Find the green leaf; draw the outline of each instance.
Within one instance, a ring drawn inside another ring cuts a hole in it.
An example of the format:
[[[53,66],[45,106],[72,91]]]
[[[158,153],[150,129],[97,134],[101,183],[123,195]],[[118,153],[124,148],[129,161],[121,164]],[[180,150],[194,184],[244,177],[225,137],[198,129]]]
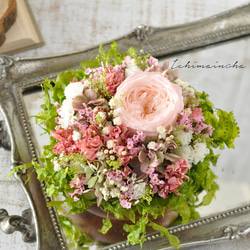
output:
[[[153,222],[152,222],[148,224],[150,225],[148,226],[151,226],[154,230],[159,231],[161,231],[161,234],[165,235],[168,238],[169,242],[174,248],[179,249],[181,247],[180,242],[177,236],[174,235],[169,233],[169,231],[164,227]]]
[[[65,71],[67,72],[62,72],[58,74],[56,81],[56,83],[60,83],[61,87],[63,84],[64,86],[65,84],[64,89],[66,85],[67,85],[73,80],[74,76],[73,72],[69,71]]]
[[[49,89],[52,89],[53,88],[51,84],[51,80],[47,78],[46,78],[43,85],[44,94],[43,97],[43,102],[47,110],[49,110],[50,109],[52,104],[51,103],[49,91]]]
[[[47,168],[38,168],[40,169],[36,169],[37,175],[38,180],[42,181],[45,180],[48,174],[47,170],[45,169]]]
[[[80,64],[83,69],[89,68],[93,68],[97,67],[99,63],[97,62],[99,61],[84,61],[80,63]]]
[[[102,228],[98,230],[100,232],[104,234],[106,234],[112,226],[112,224],[109,218],[105,218],[102,220],[103,224]]]
[[[126,232],[130,232],[129,233],[127,237],[127,240],[128,242],[133,244],[134,245],[140,242],[139,240],[140,238],[140,234],[142,230],[142,229],[139,223],[135,224],[137,225],[132,225],[124,224],[123,228]]]
[[[135,212],[133,210],[129,209],[125,209],[124,208],[123,213],[131,222],[135,223]]]
[[[210,192],[209,192],[203,197],[202,204],[204,206],[209,205],[213,199],[214,198],[214,194]]]
[[[55,192],[56,194],[57,190],[54,184],[50,184],[52,185],[48,185],[46,189],[46,192],[49,197],[52,197]]]
[[[178,209],[179,207],[178,211],[180,215],[182,218],[182,220],[184,224],[188,222],[190,219],[190,212],[191,214],[189,206],[185,199],[186,198],[179,197],[178,202]]]
[[[94,172],[91,168],[91,167],[87,165],[85,168],[85,170],[86,176],[89,180],[91,177],[94,173]]]
[[[130,232],[129,233],[127,237],[127,240],[128,242],[133,244],[134,245],[138,243],[142,246],[143,240],[143,238],[144,238],[145,241],[145,237],[143,237],[140,239],[140,236],[146,234],[146,226],[148,223],[149,219],[147,214],[142,216],[141,217],[138,221],[137,221],[135,225],[131,224],[133,225],[124,224],[123,228],[126,232]]]
[[[63,204],[67,201],[50,201],[52,202],[47,202],[47,206],[50,207],[59,207],[60,208],[62,204]]]
[[[89,237],[82,232],[65,216],[61,215],[59,215],[60,223],[67,237],[67,241],[69,249],[90,249],[87,247],[83,247],[83,246],[94,242],[94,240]]]
[[[90,188],[94,187],[98,179],[98,176],[93,176],[95,177],[90,178],[88,182],[88,187]]]
[[[215,130],[213,133],[213,136],[214,140],[221,144],[223,144],[223,141],[227,146],[229,148],[234,148],[234,142],[235,138],[239,136],[239,127],[238,127],[232,112],[228,112],[220,110],[218,110],[217,114],[219,118],[219,121]]]
[[[11,175],[12,175],[20,170],[27,169],[31,168],[33,166],[32,163],[27,163],[29,164],[25,164],[18,166],[17,165],[14,169],[13,167],[13,170],[8,174],[7,179],[9,179]]]

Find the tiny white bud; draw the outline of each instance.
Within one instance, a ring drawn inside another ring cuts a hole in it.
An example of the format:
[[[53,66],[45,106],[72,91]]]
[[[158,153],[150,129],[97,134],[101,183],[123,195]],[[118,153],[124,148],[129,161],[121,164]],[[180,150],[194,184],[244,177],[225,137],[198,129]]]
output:
[[[112,149],[114,146],[114,141],[112,140],[108,140],[107,143],[107,147],[108,149]]]
[[[120,117],[117,117],[113,119],[114,126],[115,125],[121,125],[122,123],[122,121]]]

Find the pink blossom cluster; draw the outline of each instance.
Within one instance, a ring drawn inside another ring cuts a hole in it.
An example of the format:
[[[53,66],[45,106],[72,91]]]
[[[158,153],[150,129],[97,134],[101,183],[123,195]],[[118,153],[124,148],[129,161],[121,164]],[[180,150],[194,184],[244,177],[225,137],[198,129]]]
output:
[[[103,66],[96,68],[89,68],[85,70],[85,74],[90,75],[90,77],[94,79],[94,81],[104,80],[106,84],[106,88],[107,92],[112,93],[110,94],[115,94],[117,87],[125,80],[124,65],[118,65],[114,66],[110,65],[107,64],[105,67],[103,64]]]
[[[153,191],[153,192],[158,194],[161,197],[165,199],[167,198],[169,193],[174,193],[179,196],[178,188],[183,184],[184,180],[185,179],[189,180],[189,178],[186,174],[186,173],[190,168],[190,166],[187,160],[182,158],[179,158],[179,159],[167,166],[164,172],[162,173],[157,172],[156,170],[157,169],[152,167],[147,169],[147,171],[146,171],[149,175],[149,185]]]
[[[110,65],[107,68],[106,74],[105,77],[106,89],[109,93],[114,94],[116,93],[116,90],[117,88],[125,79],[124,71],[121,66],[118,66],[114,67]]]
[[[212,126],[205,123],[205,117],[204,119],[202,108],[198,107],[199,103],[197,101],[196,104],[192,104],[191,112],[188,112],[187,109],[182,109],[184,110],[180,113],[179,118],[177,121],[177,125],[183,125],[186,127],[183,129],[189,129],[193,131],[194,131],[195,134],[203,134],[207,137],[211,136],[213,131],[213,130]],[[194,98],[196,97],[191,97]]]
[[[145,140],[146,136],[142,131],[138,131],[131,137],[129,137],[129,129],[126,127],[122,125],[117,125],[119,126],[110,126],[109,129],[109,136],[104,138],[107,141],[112,141],[114,145],[113,144],[113,149],[114,153],[116,153],[117,157],[121,159],[120,165],[122,166],[129,163],[130,160],[136,157],[141,149],[142,145],[141,143]]]
[[[95,126],[91,124],[88,128],[84,129],[82,129],[81,134],[81,138],[76,141],[73,140],[73,129],[60,129],[51,132],[51,135],[59,141],[59,143],[58,141],[54,147],[53,152],[53,153],[57,154],[61,154],[64,153],[67,155],[69,155],[73,153],[79,153],[86,157],[90,163],[91,162],[96,158],[97,151],[98,152],[103,144],[103,142]]]
[[[77,178],[70,181],[70,188],[73,188],[74,189],[73,193],[69,193],[69,195],[75,200],[73,201],[77,201],[79,200],[78,196],[82,195],[85,190],[85,185],[84,187],[85,181],[86,178],[85,178],[81,176],[81,177],[78,176]]]
[[[118,195],[119,200],[122,207],[127,208],[127,209],[132,207],[131,206],[136,204],[140,201],[136,199],[136,195],[134,193],[134,181],[132,177],[133,171],[127,166],[125,166],[124,171],[118,170],[108,171],[107,174],[107,178],[108,178],[110,182],[114,182],[119,188],[120,192]]]
[[[72,136],[73,134],[73,129],[67,129],[67,130],[58,128],[56,131],[51,131],[51,136],[55,138],[58,141],[54,147],[53,152],[53,153],[57,154],[61,154],[64,153],[67,155],[69,155],[73,153],[77,153],[78,151],[78,147],[76,146]]]

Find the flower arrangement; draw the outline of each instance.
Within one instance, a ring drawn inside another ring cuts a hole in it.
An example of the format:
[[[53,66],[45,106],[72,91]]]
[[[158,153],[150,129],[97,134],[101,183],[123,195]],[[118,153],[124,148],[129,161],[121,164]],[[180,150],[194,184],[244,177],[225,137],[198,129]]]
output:
[[[209,166],[215,166],[219,155],[214,155],[213,148],[234,147],[234,139],[240,134],[232,112],[228,113],[214,108],[205,92],[199,93],[188,83],[178,78],[177,72],[169,69],[167,61],[161,66],[157,59],[149,55],[144,55],[131,48],[125,53],[120,53],[115,42],[107,52],[100,46],[100,52],[92,60],[81,63],[82,69],[69,70],[58,75],[57,79],[53,81],[46,79],[43,85],[44,97],[43,111],[36,116],[38,122],[45,126],[45,130],[50,136],[50,144],[45,146],[40,159],[40,163],[32,162],[39,180],[46,182],[48,196],[56,197],[60,194],[66,198],[62,201],[56,199],[49,204],[55,206],[65,203],[69,208],[71,213],[83,213],[94,203],[107,214],[100,232],[105,233],[113,226],[108,215],[113,214],[118,219],[126,217],[131,221],[130,225],[125,224],[123,228],[128,234],[127,239],[131,244],[144,243],[147,225],[167,236],[171,244],[178,249],[179,243],[177,238],[169,233],[166,228],[157,224],[151,219],[163,214],[166,208],[179,212],[178,222],[185,223],[200,216],[195,210],[199,206],[208,205],[212,200],[218,187],[215,181],[216,177]],[[202,191],[206,193],[201,201],[197,197]],[[137,220],[135,214],[140,214]]]

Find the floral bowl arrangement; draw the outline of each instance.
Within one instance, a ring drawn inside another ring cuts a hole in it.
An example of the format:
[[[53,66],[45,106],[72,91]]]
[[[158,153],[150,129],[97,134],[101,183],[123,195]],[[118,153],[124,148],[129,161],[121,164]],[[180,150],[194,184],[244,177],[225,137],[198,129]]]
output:
[[[107,52],[101,46],[98,54],[89,61],[81,62],[82,69],[69,70],[58,75],[57,79],[53,81],[46,79],[43,85],[44,97],[43,111],[36,116],[37,121],[44,126],[45,130],[50,136],[50,143],[44,147],[39,163],[33,162],[29,166],[33,165],[39,180],[45,181],[47,194],[55,199],[48,205],[57,207],[63,204],[71,214],[83,212],[94,206],[104,213],[106,217],[102,219],[102,226],[99,231],[105,234],[112,228],[111,215],[119,220],[127,219],[130,223],[124,223],[122,227],[126,234],[128,243],[135,244],[144,242],[148,226],[163,233],[174,247],[179,248],[178,239],[163,226],[157,223],[156,219],[169,211],[178,211],[177,223],[185,223],[199,217],[196,208],[210,203],[215,196],[218,186],[215,181],[216,177],[212,171],[210,165],[215,166],[219,155],[215,155],[213,149],[218,148],[223,149],[225,145],[230,148],[234,147],[234,139],[240,134],[232,112],[227,112],[214,108],[205,92],[199,93],[188,83],[178,78],[177,72],[169,69],[167,60],[161,66],[157,59],[149,55],[144,55],[131,48],[125,53],[120,53],[115,42]],[[76,235],[77,229],[69,226],[63,216],[62,225],[67,227],[66,231],[73,236],[76,242],[84,244],[87,237]],[[63,201],[56,198],[60,195],[64,197]],[[197,197],[204,192],[203,199]]]

